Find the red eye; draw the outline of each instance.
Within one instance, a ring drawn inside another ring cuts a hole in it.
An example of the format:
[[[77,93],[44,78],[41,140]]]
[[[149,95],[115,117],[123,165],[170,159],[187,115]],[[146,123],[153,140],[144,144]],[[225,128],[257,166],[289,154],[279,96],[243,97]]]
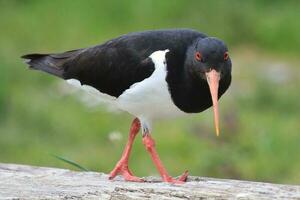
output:
[[[195,59],[199,61],[202,61],[202,56],[200,52],[196,52],[195,55]]]
[[[227,61],[229,59],[229,55],[228,52],[225,52],[224,55],[224,61]]]

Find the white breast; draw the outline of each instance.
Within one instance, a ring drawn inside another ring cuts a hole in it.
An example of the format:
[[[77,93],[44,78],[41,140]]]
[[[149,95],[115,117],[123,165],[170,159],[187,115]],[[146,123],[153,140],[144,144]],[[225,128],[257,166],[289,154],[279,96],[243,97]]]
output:
[[[148,120],[163,118],[174,117],[180,115],[184,113],[175,106],[171,98],[166,80],[167,73],[166,69],[165,54],[170,50],[166,50],[162,51],[157,51],[151,54],[150,57],[155,65],[155,69],[152,75],[140,82],[134,84],[121,95],[116,100],[119,107],[140,118],[144,118]]]

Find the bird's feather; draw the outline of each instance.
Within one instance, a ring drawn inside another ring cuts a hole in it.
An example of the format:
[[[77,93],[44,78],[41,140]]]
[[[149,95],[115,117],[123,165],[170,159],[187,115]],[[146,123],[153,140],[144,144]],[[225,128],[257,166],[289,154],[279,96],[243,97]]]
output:
[[[31,54],[23,56],[22,58],[29,59],[28,63],[31,68],[44,71],[64,79],[75,79],[79,80],[81,84],[92,86],[101,92],[115,97],[119,96],[132,85],[145,79],[151,76],[155,68],[149,57],[153,52],[158,50],[169,49],[176,53],[178,51],[184,51],[187,47],[195,38],[202,37],[206,37],[205,35],[196,31],[184,29],[178,30],[168,30],[150,31],[127,34],[111,40],[103,44],[85,49],[81,49],[55,54]]]

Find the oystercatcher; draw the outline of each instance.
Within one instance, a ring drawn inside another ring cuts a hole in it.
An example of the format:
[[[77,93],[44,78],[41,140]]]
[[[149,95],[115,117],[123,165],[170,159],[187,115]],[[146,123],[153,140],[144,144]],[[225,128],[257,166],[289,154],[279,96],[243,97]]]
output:
[[[185,181],[188,175],[187,170],[178,180],[171,177],[163,165],[155,149],[155,143],[151,136],[151,124],[154,119],[164,118],[202,112],[213,105],[216,134],[219,136],[218,100],[228,88],[231,82],[231,60],[225,43],[219,39],[215,38],[194,30],[186,29],[172,29],[170,30],[159,30],[131,33],[115,38],[97,46],[69,51],[63,53],[43,54],[29,54],[21,57],[27,60],[27,64],[33,69],[40,70],[64,79],[69,83],[84,90],[90,94],[118,108],[131,114],[135,117],[131,125],[128,141],[121,158],[109,175],[109,179],[113,179],[118,174],[122,175],[125,180],[140,182],[144,180],[134,176],[128,167],[128,161],[134,139],[141,128],[143,142],[164,182],[180,183]]]

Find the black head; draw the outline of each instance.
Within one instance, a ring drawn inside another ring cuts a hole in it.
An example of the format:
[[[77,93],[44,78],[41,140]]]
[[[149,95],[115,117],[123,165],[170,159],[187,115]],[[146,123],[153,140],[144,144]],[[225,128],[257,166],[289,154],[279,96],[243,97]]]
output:
[[[223,80],[227,79],[231,79],[231,61],[229,55],[228,50],[224,42],[216,38],[212,37],[207,37],[205,38],[200,38],[193,43],[189,48],[187,52],[185,65],[189,75],[198,81],[203,82],[207,82],[209,87],[210,92],[212,99],[215,121],[216,132],[218,136],[219,134],[218,99],[219,83],[222,84]]]
[[[222,80],[223,76],[230,75],[231,71],[231,61],[227,47],[223,41],[213,37],[202,38],[195,41],[193,45],[189,48],[188,53],[188,57],[187,59],[190,64],[190,69],[194,75],[206,80],[206,77],[205,73],[213,69],[220,73],[220,77]]]

